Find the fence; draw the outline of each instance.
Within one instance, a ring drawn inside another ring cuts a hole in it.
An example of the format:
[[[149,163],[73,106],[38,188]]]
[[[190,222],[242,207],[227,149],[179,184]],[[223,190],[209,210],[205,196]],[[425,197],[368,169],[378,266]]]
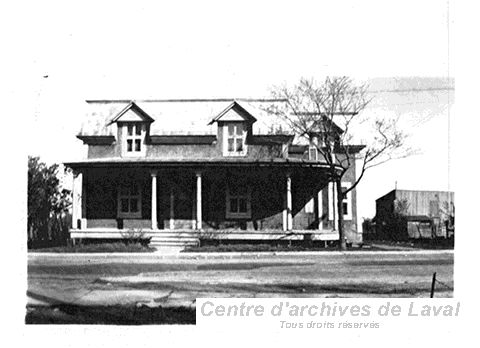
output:
[[[444,287],[453,292],[453,287],[452,287],[447,284],[443,282],[438,280],[436,275],[438,274],[435,272],[434,271],[432,278],[431,289],[430,294],[430,298],[433,298],[434,296],[436,284],[442,285]]]

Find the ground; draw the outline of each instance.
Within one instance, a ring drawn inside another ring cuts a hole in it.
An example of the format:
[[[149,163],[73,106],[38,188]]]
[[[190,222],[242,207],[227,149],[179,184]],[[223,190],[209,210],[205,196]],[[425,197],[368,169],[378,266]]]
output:
[[[429,297],[432,277],[435,271],[439,282],[436,286],[435,297],[453,297],[453,251],[403,251],[371,252],[326,252],[260,253],[189,254],[167,255],[161,253],[143,254],[28,254],[28,301],[27,322],[138,323],[160,322],[179,323],[195,323],[195,299],[199,297]]]

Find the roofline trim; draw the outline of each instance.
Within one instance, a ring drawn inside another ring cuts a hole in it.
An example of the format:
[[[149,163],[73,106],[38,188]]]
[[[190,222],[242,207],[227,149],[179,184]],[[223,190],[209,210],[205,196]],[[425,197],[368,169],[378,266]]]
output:
[[[126,103],[137,102],[141,103],[156,102],[232,102],[236,100],[238,101],[251,102],[285,102],[288,100],[284,98],[277,99],[277,98],[203,98],[193,98],[191,99],[133,99],[135,100],[129,99],[86,99],[85,102],[90,103]]]

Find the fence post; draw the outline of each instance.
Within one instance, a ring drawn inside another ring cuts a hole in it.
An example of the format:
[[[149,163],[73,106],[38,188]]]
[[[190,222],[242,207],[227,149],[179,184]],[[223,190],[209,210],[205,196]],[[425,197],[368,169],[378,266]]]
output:
[[[433,273],[431,288],[430,294],[430,298],[433,298],[434,296],[435,287],[436,277],[436,272]]]

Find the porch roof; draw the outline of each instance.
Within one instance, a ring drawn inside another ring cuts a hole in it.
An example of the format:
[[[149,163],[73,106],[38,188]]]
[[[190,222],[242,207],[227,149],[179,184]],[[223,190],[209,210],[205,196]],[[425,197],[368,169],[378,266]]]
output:
[[[276,158],[268,160],[258,160],[246,158],[207,158],[187,159],[189,160],[174,158],[169,159],[129,158],[99,158],[97,159],[90,159],[73,162],[66,162],[65,165],[71,168],[100,167],[154,167],[160,165],[170,167],[235,167],[247,167],[245,166],[259,167],[308,168],[329,169],[329,165],[326,163],[295,158]],[[342,167],[338,166],[336,168],[340,171]]]

